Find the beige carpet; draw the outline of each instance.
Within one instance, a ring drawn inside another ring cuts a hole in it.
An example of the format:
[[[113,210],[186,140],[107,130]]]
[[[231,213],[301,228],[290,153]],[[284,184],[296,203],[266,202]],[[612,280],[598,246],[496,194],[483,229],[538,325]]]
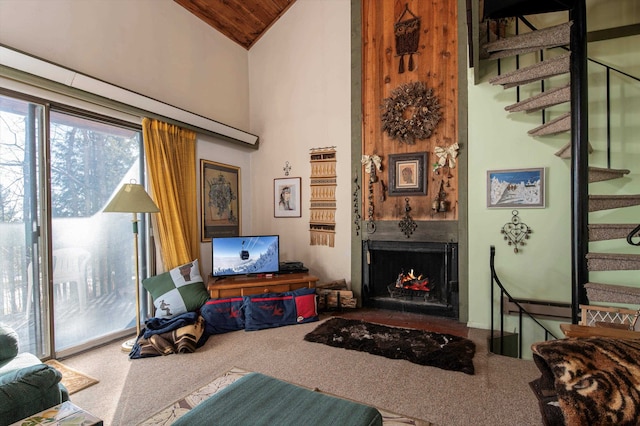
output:
[[[468,336],[477,346],[474,358],[475,376],[416,364],[403,360],[394,360],[362,352],[346,350],[304,341],[304,336],[320,324],[314,322],[250,332],[240,331],[211,336],[205,345],[193,353],[131,360],[122,351],[119,341],[64,359],[65,364],[99,379],[100,383],[72,395],[72,402],[103,420],[109,426],[132,426],[145,421],[180,399],[205,386],[235,366],[249,371],[261,373],[297,385],[327,393],[442,426],[492,426],[541,425],[541,418],[537,399],[528,384],[541,375],[532,360],[521,360],[487,353],[487,331],[471,329]]]
[[[67,389],[70,395],[95,384],[99,382],[98,380],[83,373],[67,366],[56,360],[47,360],[45,363],[57,369],[62,375],[62,383]]]
[[[250,372],[239,368],[235,367],[205,386],[195,391],[162,410],[147,420],[139,424],[139,426],[152,426],[169,425],[200,403],[227,386]],[[428,426],[433,425],[428,422],[414,419],[386,411],[378,408],[383,418],[383,426],[390,426],[409,425],[422,426]]]

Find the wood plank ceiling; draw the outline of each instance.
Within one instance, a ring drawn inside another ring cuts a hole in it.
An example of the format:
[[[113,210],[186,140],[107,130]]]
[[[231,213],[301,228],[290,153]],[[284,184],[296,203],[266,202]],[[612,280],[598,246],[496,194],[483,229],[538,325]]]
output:
[[[253,45],[287,10],[296,0],[173,0],[177,3],[232,40],[249,50]]]

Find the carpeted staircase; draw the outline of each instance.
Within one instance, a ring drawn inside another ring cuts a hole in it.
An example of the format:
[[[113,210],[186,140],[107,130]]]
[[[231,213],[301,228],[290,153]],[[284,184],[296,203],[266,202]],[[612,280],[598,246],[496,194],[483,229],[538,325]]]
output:
[[[493,40],[483,46],[484,59],[497,60],[508,57],[533,52],[541,52],[539,57],[545,58],[532,65],[521,68],[494,77],[489,81],[495,85],[501,85],[506,89],[565,75],[570,79],[570,59],[571,55],[569,51],[572,22],[567,22],[560,25]],[[567,83],[559,87],[542,91],[505,108],[508,113],[529,113],[555,107],[556,106],[571,103],[571,84]],[[640,304],[640,288],[601,283],[584,283],[584,288],[589,300],[603,306],[610,303]],[[584,260],[589,271],[640,270],[640,246],[637,251],[632,254],[595,253],[589,252]],[[589,242],[618,239],[637,240],[640,234],[637,229],[638,224],[611,224],[589,223],[588,228]],[[617,209],[640,205],[640,194],[630,195],[589,194],[589,212],[613,209]],[[531,136],[538,137],[553,135],[571,131],[572,119],[571,112],[560,113],[556,118],[528,131]],[[596,167],[590,167],[586,184],[620,178],[630,173],[630,170]],[[571,159],[571,141],[556,153],[560,158]],[[565,52],[558,55],[547,55],[545,49],[562,48]],[[589,153],[594,151],[589,143]]]

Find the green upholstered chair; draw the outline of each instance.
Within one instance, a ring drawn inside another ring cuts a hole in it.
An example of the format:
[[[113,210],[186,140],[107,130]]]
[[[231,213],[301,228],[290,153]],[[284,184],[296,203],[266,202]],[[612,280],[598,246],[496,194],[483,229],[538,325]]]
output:
[[[41,362],[37,357],[29,353],[18,353],[18,337],[14,330],[0,324],[0,426],[5,426],[61,403],[69,399],[68,390],[60,383],[61,375],[55,368]]]

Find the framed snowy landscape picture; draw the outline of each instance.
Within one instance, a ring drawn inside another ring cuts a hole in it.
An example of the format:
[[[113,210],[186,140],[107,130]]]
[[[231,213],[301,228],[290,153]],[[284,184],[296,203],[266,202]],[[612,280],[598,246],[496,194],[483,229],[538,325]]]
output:
[[[487,171],[487,208],[545,208],[545,168],[529,168],[527,169],[493,170]]]

